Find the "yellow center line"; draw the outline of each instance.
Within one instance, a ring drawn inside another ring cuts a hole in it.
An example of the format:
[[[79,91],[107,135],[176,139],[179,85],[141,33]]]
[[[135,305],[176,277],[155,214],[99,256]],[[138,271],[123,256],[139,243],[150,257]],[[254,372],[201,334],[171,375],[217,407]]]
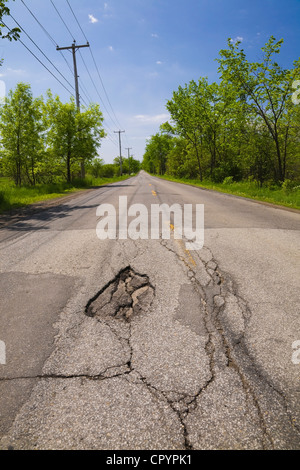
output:
[[[196,266],[196,263],[191,254],[189,250],[187,249],[185,249],[185,253],[188,255],[189,261],[193,264],[191,265]],[[173,224],[170,223],[170,227],[173,232],[174,232],[175,228]],[[179,240],[180,244],[183,245],[183,241],[181,240]]]
[[[185,249],[187,250],[185,250],[188,255],[189,258],[193,265],[196,266],[196,263],[191,254],[189,251],[190,250]]]

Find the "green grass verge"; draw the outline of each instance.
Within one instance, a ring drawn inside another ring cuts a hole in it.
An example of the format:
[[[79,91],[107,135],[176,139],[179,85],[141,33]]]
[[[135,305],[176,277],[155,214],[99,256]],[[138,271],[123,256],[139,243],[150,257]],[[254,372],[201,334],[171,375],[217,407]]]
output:
[[[215,183],[208,181],[193,180],[176,178],[171,176],[163,175],[155,175],[157,177],[171,181],[197,186],[201,188],[209,189],[225,193],[239,196],[273,204],[300,210],[300,187],[288,190],[283,188],[278,188],[260,187],[254,182],[234,182],[226,184],[222,183]]]
[[[101,178],[96,178],[88,177],[83,180],[77,180],[69,184],[64,182],[49,184],[41,184],[34,186],[28,186],[16,187],[13,182],[13,181],[8,178],[0,178],[0,213],[29,205],[35,203],[51,199],[62,197],[75,192],[115,182],[122,181],[130,177],[125,175],[121,177]]]

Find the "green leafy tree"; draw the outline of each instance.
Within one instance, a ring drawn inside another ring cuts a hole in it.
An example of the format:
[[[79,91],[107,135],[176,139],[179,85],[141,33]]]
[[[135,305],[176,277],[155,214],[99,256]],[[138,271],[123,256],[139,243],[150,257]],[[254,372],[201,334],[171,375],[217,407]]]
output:
[[[0,109],[0,125],[1,143],[3,150],[3,166],[6,174],[14,179],[16,185],[20,185],[24,182],[34,185],[36,182],[36,175],[38,163],[43,154],[43,144],[42,133],[43,127],[41,105],[41,99],[33,99],[30,84],[19,83],[14,91],[10,90],[7,97],[5,99],[4,104]]]
[[[213,83],[209,84],[207,78],[200,78],[197,82],[193,80],[183,87],[179,87],[178,91],[173,93],[173,98],[167,102],[167,108],[170,113],[172,121],[169,130],[178,135],[189,143],[189,150],[184,156],[189,159],[186,165],[181,165],[181,170],[185,166],[190,174],[194,174],[191,165],[192,160],[196,161],[200,178],[207,177],[219,181],[229,174],[235,177],[239,176],[241,172],[241,166],[238,156],[241,150],[240,144],[245,123],[244,103],[239,97],[232,85]],[[163,128],[168,129],[168,125],[166,123]]]
[[[167,157],[173,145],[173,140],[171,136],[166,134],[161,133],[157,133],[149,139],[147,141],[142,167],[147,171],[158,174],[163,175],[166,171],[166,167]]]
[[[185,85],[185,87],[179,86],[178,90],[173,92],[172,99],[168,101],[166,107],[171,116],[171,124],[173,133],[183,137],[191,144],[195,152],[200,178],[201,181],[203,177],[202,163],[203,157],[203,121],[202,116],[199,116],[201,109],[198,102],[198,95],[195,91],[195,82],[191,82],[189,85]]]
[[[262,49],[264,55],[262,61],[258,62],[249,62],[243,49],[240,48],[240,42],[235,43],[228,39],[228,49],[220,50],[219,69],[224,84],[232,84],[240,95],[247,101],[250,111],[260,118],[270,135],[272,140],[276,157],[275,168],[276,176],[279,181],[284,181],[286,173],[287,157],[287,144],[289,136],[289,129],[292,123],[288,117],[291,106],[291,96],[293,92],[291,85],[294,80],[299,77],[300,69],[300,60],[294,63],[294,68],[289,70],[281,68],[274,59],[274,55],[279,55],[283,40],[276,41],[273,35]]]
[[[130,174],[134,173],[135,174],[139,172],[141,168],[141,162],[133,157],[134,156],[129,156],[127,160],[128,160],[128,173]]]
[[[96,178],[100,178],[101,176],[101,171],[103,167],[104,163],[103,159],[99,157],[96,157],[89,162],[87,168],[88,173],[92,175],[92,176]]]
[[[62,103],[58,96],[54,97],[49,90],[46,106],[47,120],[48,127],[47,136],[47,143],[50,148],[54,159],[58,161],[64,166],[66,175],[67,182],[71,182],[73,175],[79,174],[82,161],[88,162],[96,157],[101,140],[106,135],[102,126],[103,120],[103,116],[101,111],[99,105],[93,104],[79,113],[76,104],[72,98],[69,103]]]
[[[119,170],[119,165],[113,164],[104,164],[101,169],[100,174],[99,176],[103,178],[111,178],[115,176]]]
[[[8,0],[0,0],[0,38],[5,39],[7,39],[11,41],[13,40],[17,40],[20,36],[20,29],[18,28],[8,29],[4,23],[4,18],[5,16],[9,16],[10,12],[10,10],[7,6]],[[2,30],[5,29],[5,32]]]
[[[133,156],[130,156],[126,158],[122,157],[122,174],[129,174],[136,173],[140,170],[141,166],[141,165],[140,161],[133,158]],[[117,170],[118,171],[114,174],[120,176],[120,157],[116,157],[114,160],[114,163]]]

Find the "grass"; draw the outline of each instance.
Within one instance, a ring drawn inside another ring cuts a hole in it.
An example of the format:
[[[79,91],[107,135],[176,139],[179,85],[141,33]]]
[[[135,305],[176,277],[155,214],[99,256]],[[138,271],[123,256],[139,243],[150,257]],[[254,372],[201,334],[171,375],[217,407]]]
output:
[[[10,178],[0,177],[0,213],[29,205],[35,203],[64,196],[82,190],[104,185],[115,182],[122,181],[128,178],[130,176],[125,175],[121,177],[103,178],[96,178],[88,177],[83,180],[76,180],[70,184],[65,182],[48,184],[41,184],[34,186],[28,186],[16,187],[14,183]]]
[[[161,178],[171,181],[192,185],[225,193],[239,196],[282,206],[300,210],[300,185],[293,189],[287,189],[279,187],[266,187],[268,186],[259,187],[255,182],[241,181],[243,182],[220,183],[215,183],[208,181],[193,180],[176,178],[174,177],[165,175],[161,176],[155,175]]]
[[[80,190],[87,189],[127,179],[129,176],[126,175],[121,177],[103,178],[97,178],[88,177],[83,180],[77,180],[70,184],[62,182],[58,183],[37,185],[33,187],[28,186],[16,187],[11,179],[7,178],[0,178],[0,213],[31,204],[64,196]],[[260,188],[255,182],[245,182],[213,183],[209,181],[204,181],[175,178],[167,175],[161,176],[155,175],[161,178],[171,181],[188,184],[204,188],[253,199],[256,200],[300,210],[300,187],[292,189],[287,189],[276,187],[264,187]]]

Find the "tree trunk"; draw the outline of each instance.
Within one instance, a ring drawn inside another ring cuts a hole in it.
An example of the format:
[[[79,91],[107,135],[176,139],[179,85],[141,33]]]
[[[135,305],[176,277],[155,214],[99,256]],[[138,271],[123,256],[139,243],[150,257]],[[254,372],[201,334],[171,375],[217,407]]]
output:
[[[69,150],[68,149],[67,160],[67,182],[70,183],[71,181],[71,155]]]
[[[281,154],[280,146],[278,136],[277,131],[276,129],[275,137],[276,151],[277,155],[278,171],[279,180],[282,182],[284,181],[285,177],[282,165],[282,161]]]
[[[197,145],[195,145],[195,147],[197,159],[199,172],[200,180],[201,181],[203,180],[202,171],[201,163],[198,150]]]

